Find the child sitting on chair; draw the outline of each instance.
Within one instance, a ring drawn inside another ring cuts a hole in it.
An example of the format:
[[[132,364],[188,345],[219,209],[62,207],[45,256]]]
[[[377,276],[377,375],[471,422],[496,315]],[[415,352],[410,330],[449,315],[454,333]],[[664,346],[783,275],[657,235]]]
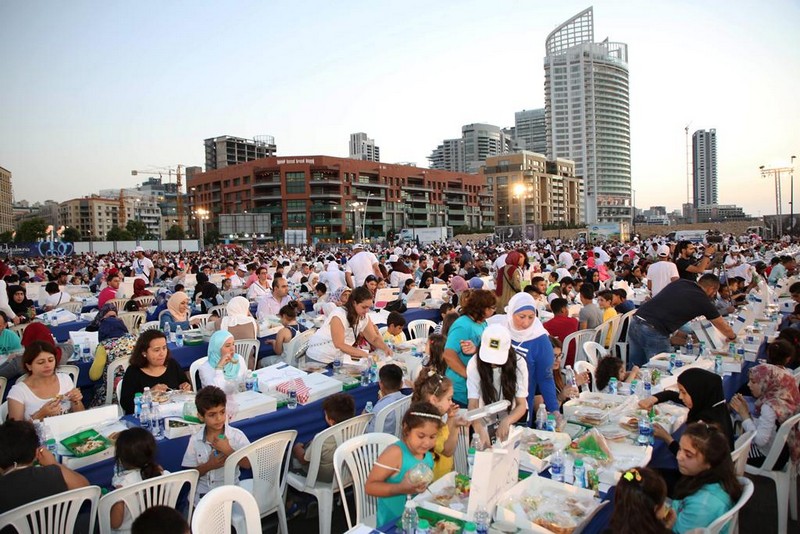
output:
[[[401,313],[392,311],[387,318],[387,329],[383,335],[383,341],[388,344],[397,345],[406,341],[405,335],[403,334],[403,330],[407,322]]]
[[[322,404],[325,420],[328,426],[333,426],[355,416],[355,402],[353,397],[346,393],[337,393],[325,399]],[[323,482],[332,482],[334,473],[333,458],[336,447],[335,439],[331,435],[322,445],[319,468],[316,480]],[[294,446],[292,453],[295,465],[303,474],[307,474],[308,467],[311,462],[311,451],[314,440],[306,444],[299,443]]]
[[[373,411],[376,415],[383,409],[393,402],[401,399],[406,396],[400,391],[403,386],[403,371],[397,364],[386,364],[379,370],[379,399],[374,406]],[[393,434],[395,429],[396,419],[394,414],[389,414],[386,419],[383,428],[375,429],[375,417],[371,419],[366,428],[366,433],[375,432],[382,432]]]

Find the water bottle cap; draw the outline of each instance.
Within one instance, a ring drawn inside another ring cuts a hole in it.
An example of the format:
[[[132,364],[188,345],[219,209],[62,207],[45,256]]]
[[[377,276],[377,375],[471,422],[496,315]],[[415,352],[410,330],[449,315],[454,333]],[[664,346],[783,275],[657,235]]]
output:
[[[137,392],[136,394],[135,392],[135,397],[141,397],[143,394],[141,392]]]
[[[471,447],[468,450],[468,454],[475,454],[476,450],[475,448]]]
[[[428,529],[431,527],[430,526],[429,522],[425,519],[421,519],[418,523],[418,529]]]
[[[582,459],[581,460],[580,458],[575,460],[574,465],[576,467],[583,467],[584,463]]]
[[[473,522],[466,522],[464,526],[464,532],[473,532],[477,530],[477,525]]]
[[[547,417],[548,420],[555,420],[555,416],[553,414],[549,414]]]

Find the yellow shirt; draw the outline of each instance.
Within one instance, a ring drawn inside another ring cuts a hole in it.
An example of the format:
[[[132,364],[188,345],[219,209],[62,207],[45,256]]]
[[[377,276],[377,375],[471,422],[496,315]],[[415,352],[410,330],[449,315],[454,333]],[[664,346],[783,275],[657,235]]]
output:
[[[397,335],[393,335],[387,331],[383,333],[383,341],[386,343],[390,342],[394,344],[394,345],[398,345],[405,342],[405,338],[402,332]]]
[[[444,446],[449,437],[449,427],[445,423],[438,432],[433,452],[434,452],[434,482],[454,469],[454,460],[452,456],[443,456]]]
[[[604,322],[618,315],[617,311],[611,306],[603,310],[603,322]],[[612,336],[612,332],[610,329],[603,344],[607,348],[609,348],[611,342]]]

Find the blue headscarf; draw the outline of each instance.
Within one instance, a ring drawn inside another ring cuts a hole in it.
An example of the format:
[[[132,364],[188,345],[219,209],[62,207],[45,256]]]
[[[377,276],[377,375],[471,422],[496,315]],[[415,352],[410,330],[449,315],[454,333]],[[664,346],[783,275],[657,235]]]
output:
[[[212,368],[216,369],[222,357],[221,352],[222,347],[228,339],[234,337],[229,331],[221,330],[214,333],[210,338],[208,350],[208,362]],[[235,357],[236,361],[225,364],[223,368],[223,372],[226,379],[234,380],[238,377],[240,362],[242,357],[236,353]]]

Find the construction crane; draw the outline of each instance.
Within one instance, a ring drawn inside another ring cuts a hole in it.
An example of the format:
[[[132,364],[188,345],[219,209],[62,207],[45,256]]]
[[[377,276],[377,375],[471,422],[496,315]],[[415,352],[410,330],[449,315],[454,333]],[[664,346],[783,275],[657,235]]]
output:
[[[131,175],[136,177],[139,173],[146,174],[158,174],[161,179],[163,172],[168,172],[168,182],[172,181],[171,180],[172,173],[175,172],[176,176],[176,186],[177,190],[176,195],[176,201],[177,223],[180,228],[184,230],[184,211],[182,189],[182,179],[181,168],[185,166],[178,164],[174,170],[172,167],[159,167],[147,170],[132,170]]]

